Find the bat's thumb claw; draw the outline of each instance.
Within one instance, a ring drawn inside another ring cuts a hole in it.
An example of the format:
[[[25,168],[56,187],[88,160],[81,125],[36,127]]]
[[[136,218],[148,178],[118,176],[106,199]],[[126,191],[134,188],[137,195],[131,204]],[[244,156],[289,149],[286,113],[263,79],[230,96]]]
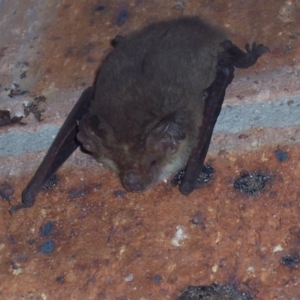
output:
[[[20,203],[22,204],[19,204],[12,206],[10,210],[9,211],[10,214],[12,215],[21,209],[26,208],[27,208],[29,207],[24,204],[25,203]]]

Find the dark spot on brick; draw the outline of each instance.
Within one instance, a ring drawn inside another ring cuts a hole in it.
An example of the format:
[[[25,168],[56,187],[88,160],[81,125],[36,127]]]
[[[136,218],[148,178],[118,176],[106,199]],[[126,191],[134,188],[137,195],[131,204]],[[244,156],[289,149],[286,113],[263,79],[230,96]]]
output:
[[[50,221],[47,222],[47,223],[42,226],[41,226],[40,230],[40,234],[42,237],[51,235],[54,224],[54,222]]]
[[[124,7],[120,12],[117,18],[117,24],[118,26],[122,26],[126,21],[128,16],[128,13],[126,9]]]
[[[283,52],[282,48],[278,47],[274,48],[271,52],[272,55],[276,57],[282,55],[283,53]]]
[[[100,300],[103,300],[108,299],[106,293],[102,292],[104,291],[99,291],[101,292],[98,292],[97,296],[98,298],[96,299]]]
[[[28,240],[28,242],[29,245],[33,245],[37,242],[36,241],[35,239],[32,239]]]
[[[288,153],[279,149],[278,149],[274,151],[275,153],[275,155],[279,162],[281,162],[285,161],[288,157]]]
[[[195,188],[198,188],[204,185],[209,182],[215,170],[214,169],[211,165],[204,165],[202,171],[198,177],[197,180]],[[172,186],[181,185],[183,179],[185,174],[185,170],[182,170],[171,180],[171,184]]]
[[[56,186],[59,180],[59,179],[56,174],[54,174],[44,183],[42,188],[45,190],[53,188]]]
[[[110,264],[110,260],[108,259],[104,259],[103,261],[103,265],[108,266]]]
[[[198,177],[196,183],[196,188],[200,187],[207,183],[208,183],[212,176],[215,170],[214,169],[211,165],[204,165],[202,171]]]
[[[168,295],[168,291],[166,289],[162,289],[161,288],[160,293],[162,296],[167,296]]]
[[[3,126],[11,124],[10,112],[5,110],[0,110],[0,126]]]
[[[178,172],[176,176],[175,174],[175,177],[170,181],[172,182],[170,182],[172,186],[174,186],[181,185],[185,172],[185,170],[181,170],[180,172],[179,170],[179,174]]]
[[[276,191],[272,191],[269,193],[269,197],[272,198],[277,198],[278,194]]]
[[[192,218],[191,222],[196,225],[199,225],[201,229],[205,229],[206,227],[204,223],[205,219],[204,218],[200,212],[197,212]]]
[[[123,232],[128,232],[130,230],[130,226],[126,225],[123,225],[122,228]]]
[[[158,275],[155,275],[153,279],[154,283],[158,284],[162,282],[162,278],[161,275],[157,274]]]
[[[27,71],[23,72],[20,74],[20,79],[23,79],[27,77]]]
[[[49,254],[53,252],[55,247],[55,245],[53,241],[51,240],[49,240],[45,242],[40,246],[40,252],[44,254]]]
[[[12,269],[16,270],[20,268],[19,267],[13,260],[12,262],[11,260],[10,265],[12,268]]]
[[[289,229],[290,234],[295,236],[300,237],[300,227],[296,225],[294,226],[293,226],[290,228]]]
[[[39,95],[35,95],[33,101],[27,104],[24,104],[23,106],[25,117],[27,117],[31,112],[34,116],[39,122],[42,121],[42,114],[45,112],[44,109],[40,108],[41,103],[44,103],[46,100],[45,96]]]
[[[126,195],[126,191],[122,190],[118,190],[114,192],[114,195],[118,197],[124,197]]]
[[[181,1],[180,1],[176,2],[176,4],[172,7],[175,8],[177,10],[183,10],[185,7],[185,3]]]
[[[240,139],[246,139],[250,136],[246,134],[245,134],[241,134],[237,137]]]
[[[8,238],[8,242],[11,244],[15,244],[16,242],[15,237],[11,235],[9,235]]]
[[[20,70],[20,79],[26,78],[27,74],[27,72],[29,69],[29,62],[25,61],[21,62],[16,64],[18,65],[16,65]]]
[[[186,292],[185,292],[176,300],[192,300],[196,299],[209,300],[225,299],[240,300],[252,300],[253,298],[250,294],[236,290],[231,286],[223,286],[214,284],[210,286],[189,286]]]
[[[282,262],[280,263],[286,266],[291,267],[292,267],[297,265],[299,261],[299,257],[297,256],[286,255],[282,257],[280,262]]]
[[[46,97],[42,95],[35,95],[34,97],[34,101],[38,103],[45,102],[46,101]]]
[[[285,48],[286,51],[289,51],[293,49],[294,48],[290,45],[286,45]]]
[[[88,56],[86,60],[87,62],[91,63],[95,63],[96,61],[93,57],[89,56]]]
[[[265,187],[266,182],[271,178],[269,176],[257,173],[244,173],[246,174],[242,174],[239,178],[234,181],[234,187],[235,189],[248,195],[252,195],[262,191]]]
[[[77,53],[80,56],[88,56],[91,52],[96,46],[96,44],[91,42],[86,44],[82,47],[81,47]]]
[[[68,192],[71,200],[84,196],[86,193],[86,189],[84,188],[74,189],[76,188],[71,188]]]
[[[14,193],[14,190],[11,184],[7,183],[4,183],[0,185],[0,196],[5,200],[9,201],[12,197]]]
[[[71,7],[71,4],[64,4],[63,7],[63,9],[67,9]]]
[[[101,5],[97,5],[95,9],[95,11],[103,11],[105,8],[105,6],[100,4]]]
[[[65,54],[65,56],[69,56],[72,55],[74,51],[74,47],[70,46],[69,46],[66,51]]]
[[[6,89],[4,90],[9,92],[8,97],[13,98],[16,96],[18,96],[23,95],[28,93],[28,91],[26,90],[22,90],[20,89],[20,85],[15,83],[13,83],[10,88],[4,88]]]
[[[5,53],[8,48],[9,47],[3,47],[1,48],[0,49],[0,61],[1,59],[1,58],[5,56]]]
[[[16,256],[14,260],[17,262],[23,262],[28,260],[28,256],[24,254],[19,254],[21,255]]]
[[[226,266],[227,262],[228,261],[224,258],[222,258],[219,262],[219,267],[222,268],[225,266]]]
[[[63,276],[57,276],[55,280],[59,283],[61,283],[61,284],[65,282],[65,277]]]
[[[15,116],[12,118],[11,119],[10,112],[5,110],[0,110],[0,126],[13,125],[11,124],[19,123],[21,125],[26,125],[20,121],[23,119],[23,116],[18,117],[16,116]]]

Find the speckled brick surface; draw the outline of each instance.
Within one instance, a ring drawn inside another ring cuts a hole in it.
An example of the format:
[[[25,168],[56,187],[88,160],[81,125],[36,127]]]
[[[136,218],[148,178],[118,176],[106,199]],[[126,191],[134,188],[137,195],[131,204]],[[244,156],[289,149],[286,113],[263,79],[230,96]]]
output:
[[[252,152],[238,153],[222,151],[217,156],[211,156],[207,159],[215,168],[213,179],[207,186],[195,191],[188,197],[181,195],[178,189],[162,182],[146,193],[126,193],[115,175],[99,166],[77,169],[65,168],[58,173],[59,183],[52,189],[41,192],[34,206],[10,216],[8,210],[11,204],[16,204],[27,179],[9,177],[5,183],[13,189],[12,196],[9,201],[1,201],[0,249],[1,253],[0,270],[0,294],[3,299],[175,299],[190,285],[229,284],[251,294],[256,299],[299,299],[299,265],[300,207],[299,203],[300,153],[297,147],[282,146],[281,150],[284,154],[280,162],[275,153],[277,147],[263,148]],[[269,177],[264,190],[253,195],[247,195],[233,188],[233,181],[245,172],[258,173]]]
[[[249,293],[256,299],[300,299],[299,286],[300,279],[299,264],[300,255],[299,152],[300,127],[297,115],[299,97],[300,39],[300,5],[298,1],[198,1],[194,0],[184,1],[78,1],[17,1],[1,0],[0,5],[0,110],[9,110],[11,117],[26,116],[26,106],[31,105],[36,109],[21,120],[24,124],[15,123],[0,127],[0,148],[7,149],[7,140],[17,152],[2,154],[0,160],[0,299],[175,299],[186,290],[188,285],[210,285],[214,283],[233,286]],[[244,43],[258,41],[267,45],[272,52],[261,57],[255,66],[245,70],[236,70],[236,76],[227,93],[223,111],[230,113],[230,107],[241,106],[242,112],[232,124],[239,130],[233,131],[221,124],[213,139],[208,159],[216,170],[211,183],[186,197],[167,183],[161,183],[145,193],[133,194],[124,191],[117,177],[78,151],[58,173],[59,181],[53,189],[41,192],[34,207],[10,216],[8,212],[11,205],[19,202],[22,191],[44,154],[44,150],[85,87],[93,83],[95,73],[103,58],[111,48],[110,41],[117,34],[125,34],[152,22],[170,17],[198,14],[227,29],[234,43],[243,48]],[[246,172],[263,174],[269,177],[264,190],[254,195],[246,195],[233,188],[234,179]],[[282,162],[274,153],[279,149],[288,156]],[[245,127],[238,127],[246,121],[248,107],[253,117]]]

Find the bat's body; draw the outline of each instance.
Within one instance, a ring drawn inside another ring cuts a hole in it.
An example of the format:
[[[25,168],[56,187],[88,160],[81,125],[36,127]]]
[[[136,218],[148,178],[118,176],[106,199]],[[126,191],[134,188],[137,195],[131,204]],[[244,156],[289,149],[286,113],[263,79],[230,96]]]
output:
[[[78,139],[86,150],[90,151],[95,157],[119,174],[124,187],[130,191],[141,191],[149,188],[159,180],[167,178],[185,167],[192,150],[196,146],[199,128],[202,124],[202,119],[204,108],[203,93],[215,80],[219,53],[222,49],[220,43],[226,39],[225,34],[211,26],[201,22],[196,18],[189,18],[155,24],[124,39],[117,46],[108,56],[101,67],[96,81],[94,98],[90,105],[89,112],[79,124],[79,130]]]
[[[32,206],[36,195],[43,184],[60,166],[80,144],[98,160],[119,174],[123,186],[129,191],[136,192],[148,189],[158,181],[167,178],[186,167],[186,173],[180,189],[183,194],[189,194],[195,187],[196,180],[202,168],[211,138],[212,132],[224,99],[226,88],[233,79],[234,67],[246,68],[254,64],[260,55],[268,50],[264,45],[246,47],[246,54],[231,43],[222,31],[194,17],[162,22],[150,26],[119,41],[100,67],[94,86],[85,90],[77,104],[64,124],[35,175],[23,193],[23,204],[15,208]]]

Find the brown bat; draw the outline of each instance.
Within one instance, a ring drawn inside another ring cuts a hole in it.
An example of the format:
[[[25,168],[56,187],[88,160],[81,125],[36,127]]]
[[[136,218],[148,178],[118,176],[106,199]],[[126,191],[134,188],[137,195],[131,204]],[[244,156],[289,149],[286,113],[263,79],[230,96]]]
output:
[[[196,17],[186,17],[153,24],[124,38],[119,36],[115,41],[115,47],[104,60],[98,72],[94,86],[85,90],[63,125],[40,166],[22,194],[22,204],[12,207],[12,212],[24,207],[31,207],[41,187],[75,150],[80,145],[98,160],[118,174],[125,189],[131,192],[137,192],[147,190],[160,180],[165,179],[175,174],[181,169],[185,169],[185,174],[179,190],[186,195],[191,193],[196,186],[196,181],[202,169],[216,121],[219,115],[227,87],[234,77],[234,67],[245,68],[252,66],[263,53],[268,52],[268,48],[263,45],[246,45],[246,53],[230,42],[222,30],[203,21]]]

